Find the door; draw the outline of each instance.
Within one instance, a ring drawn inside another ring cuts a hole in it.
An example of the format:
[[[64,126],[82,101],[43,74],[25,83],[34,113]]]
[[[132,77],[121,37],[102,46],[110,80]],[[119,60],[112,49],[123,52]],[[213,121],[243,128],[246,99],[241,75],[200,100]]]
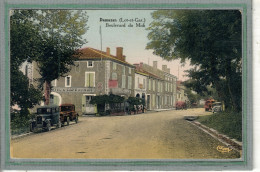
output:
[[[95,114],[96,113],[96,109],[95,105],[91,104],[90,103],[91,99],[95,96],[91,95],[85,95],[85,110],[86,114]]]
[[[147,110],[150,110],[150,95],[147,95]]]

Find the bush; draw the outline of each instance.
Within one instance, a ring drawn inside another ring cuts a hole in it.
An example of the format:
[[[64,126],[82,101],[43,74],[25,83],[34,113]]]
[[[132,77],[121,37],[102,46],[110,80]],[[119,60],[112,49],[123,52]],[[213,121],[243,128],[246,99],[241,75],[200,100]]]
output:
[[[11,134],[14,135],[18,135],[24,133],[26,133],[30,131],[30,116],[29,114],[25,115],[21,115],[19,111],[15,111],[11,113],[11,126],[10,124],[11,130]]]
[[[216,130],[221,133],[226,135],[230,137],[239,140],[237,141],[242,141],[242,113],[240,112],[232,112],[228,111],[226,112],[219,112],[209,116],[200,116],[198,120],[198,121],[207,126]]]

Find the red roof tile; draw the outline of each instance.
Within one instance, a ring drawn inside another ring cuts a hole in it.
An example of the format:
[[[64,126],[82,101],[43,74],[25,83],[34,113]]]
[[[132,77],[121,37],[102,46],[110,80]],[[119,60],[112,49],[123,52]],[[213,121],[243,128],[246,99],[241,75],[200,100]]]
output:
[[[83,53],[77,58],[81,60],[96,59],[100,59],[102,58],[114,60],[119,62],[133,66],[133,65],[129,63],[122,59],[120,59],[117,57],[113,55],[111,55],[105,54],[107,53],[93,48],[87,47],[86,48],[82,48],[78,50],[80,51],[78,52]]]

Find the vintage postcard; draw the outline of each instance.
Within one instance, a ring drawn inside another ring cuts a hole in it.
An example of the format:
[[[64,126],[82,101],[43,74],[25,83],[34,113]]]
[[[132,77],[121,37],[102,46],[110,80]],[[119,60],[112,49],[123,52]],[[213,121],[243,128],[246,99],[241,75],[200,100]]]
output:
[[[45,5],[32,3],[24,4],[6,3],[4,16],[5,30],[3,65],[4,81],[1,86],[1,100],[4,100],[4,120],[1,121],[4,140],[1,144],[1,156],[5,169],[94,170],[195,170],[250,169],[252,148],[251,128],[252,118],[251,65],[251,1],[221,1],[214,3],[185,3],[176,1],[176,3],[110,3],[104,4],[88,3],[84,4],[70,3]]]

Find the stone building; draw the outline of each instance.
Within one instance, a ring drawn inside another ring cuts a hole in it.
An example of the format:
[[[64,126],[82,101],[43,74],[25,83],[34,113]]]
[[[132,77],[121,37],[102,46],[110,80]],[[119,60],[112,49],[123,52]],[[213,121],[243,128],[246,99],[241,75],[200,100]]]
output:
[[[95,109],[94,105],[90,104],[90,100],[96,95],[113,94],[122,96],[126,98],[130,96],[134,96],[134,74],[135,76],[134,66],[127,62],[123,53],[123,47],[117,47],[115,56],[110,54],[110,48],[107,48],[105,52],[89,47],[80,49],[81,54],[79,59],[75,60],[75,65],[72,67],[70,72],[66,76],[52,82],[51,98],[50,103],[59,105],[65,103],[71,103],[75,104],[76,110],[78,112],[81,114],[89,114],[94,113]],[[34,72],[35,74],[34,78],[37,77],[37,72]]]
[[[136,68],[136,80],[138,77],[138,75],[143,75],[143,79],[144,77],[146,81],[146,86],[142,93],[142,97],[145,97],[147,108],[148,110],[159,109],[167,109],[172,108],[175,106],[176,98],[176,79],[177,79],[174,75],[170,74],[170,69],[165,65],[162,66],[162,70],[158,69],[157,66],[157,61],[154,61],[152,66],[143,63],[137,64],[135,64]],[[136,94],[137,92],[136,88],[135,86]]]

